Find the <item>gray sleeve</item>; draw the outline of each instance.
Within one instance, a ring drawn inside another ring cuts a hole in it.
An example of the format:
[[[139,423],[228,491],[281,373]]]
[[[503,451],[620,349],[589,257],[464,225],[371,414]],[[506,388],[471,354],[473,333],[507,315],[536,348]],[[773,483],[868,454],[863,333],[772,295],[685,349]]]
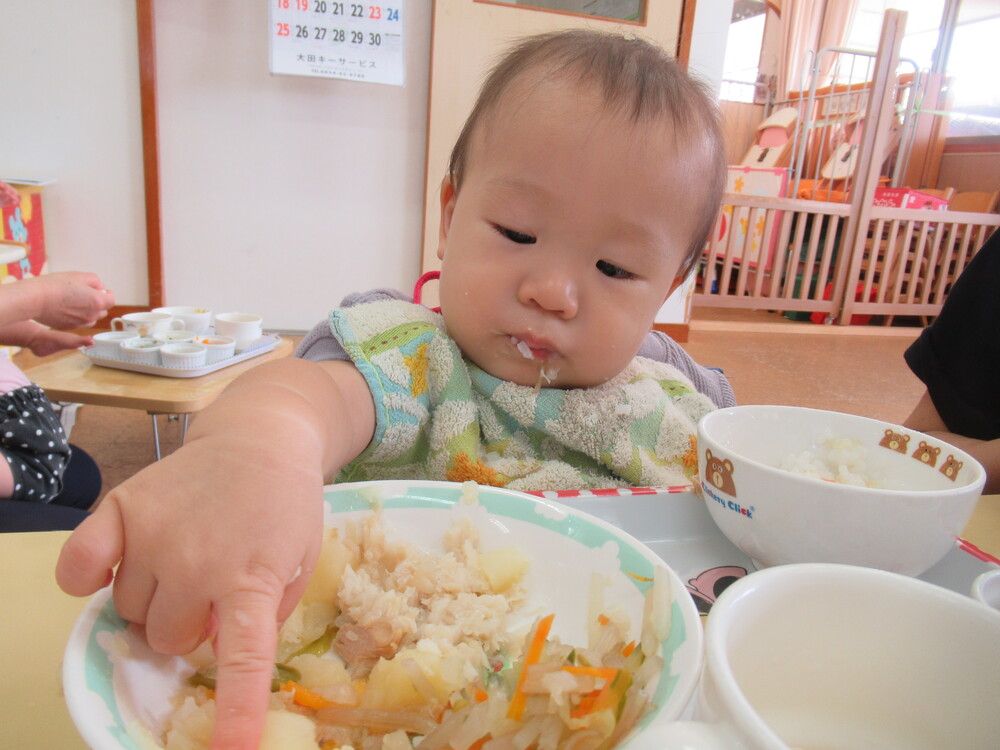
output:
[[[672,365],[688,376],[698,391],[706,396],[719,408],[736,406],[735,395],[730,384],[720,369],[700,366],[670,337],[659,331],[651,331],[645,338],[637,355]]]
[[[311,361],[320,361],[339,360],[350,361],[351,358],[331,332],[329,323],[325,320],[319,323],[308,332],[296,350],[294,356],[300,358]],[[388,299],[397,299],[410,301],[411,297],[393,289],[382,288],[348,295],[341,303],[340,307],[352,307],[356,305]]]

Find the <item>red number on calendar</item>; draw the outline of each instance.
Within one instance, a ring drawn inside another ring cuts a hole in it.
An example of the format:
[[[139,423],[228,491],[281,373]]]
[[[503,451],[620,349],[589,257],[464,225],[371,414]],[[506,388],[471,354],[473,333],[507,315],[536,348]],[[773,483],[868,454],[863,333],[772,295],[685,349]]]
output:
[[[289,24],[285,23],[277,23],[277,35],[280,37],[290,37],[290,29]]]
[[[280,9],[288,9],[290,0],[277,0],[277,7]]]
[[[380,20],[382,16],[382,8],[379,6],[369,6],[369,19]]]
[[[309,0],[296,0],[296,6],[299,11],[307,11],[309,6]]]

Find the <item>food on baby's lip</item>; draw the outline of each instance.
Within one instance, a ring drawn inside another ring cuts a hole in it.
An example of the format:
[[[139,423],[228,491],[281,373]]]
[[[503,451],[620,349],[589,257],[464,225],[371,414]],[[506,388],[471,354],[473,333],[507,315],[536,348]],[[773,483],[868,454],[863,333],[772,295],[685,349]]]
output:
[[[512,633],[506,618],[525,604],[524,578],[531,562],[519,548],[481,550],[478,532],[469,520],[456,521],[444,534],[443,554],[426,552],[409,543],[389,537],[377,511],[328,533],[303,599],[280,631],[272,693],[262,748],[382,748],[386,750],[478,748],[490,740],[502,747],[533,747],[544,750],[566,747],[611,748],[653,707],[649,701],[664,663],[658,652],[670,626],[655,605],[664,595],[662,578],[650,590],[640,636],[633,638],[627,616],[618,607],[602,608],[603,578],[597,575],[591,585],[589,642],[586,647],[565,644],[549,633],[555,615],[540,612],[526,632]],[[178,697],[164,737],[166,750],[207,748],[215,715],[212,647],[204,645],[188,659],[199,668]]]
[[[789,456],[780,463],[777,468],[793,473],[837,483],[874,488],[882,487],[881,481],[871,475],[867,462],[863,444],[859,440],[848,438],[829,438],[821,441],[822,451],[807,450]]]

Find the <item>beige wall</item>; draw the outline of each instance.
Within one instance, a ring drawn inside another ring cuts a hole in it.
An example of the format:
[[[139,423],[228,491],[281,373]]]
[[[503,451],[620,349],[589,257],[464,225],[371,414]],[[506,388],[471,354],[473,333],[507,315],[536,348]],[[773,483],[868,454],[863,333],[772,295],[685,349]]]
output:
[[[1000,189],[1000,143],[993,144],[992,153],[985,152],[975,153],[959,152],[961,153],[949,152],[947,144],[942,158],[937,187],[953,187],[958,191],[992,191]]]

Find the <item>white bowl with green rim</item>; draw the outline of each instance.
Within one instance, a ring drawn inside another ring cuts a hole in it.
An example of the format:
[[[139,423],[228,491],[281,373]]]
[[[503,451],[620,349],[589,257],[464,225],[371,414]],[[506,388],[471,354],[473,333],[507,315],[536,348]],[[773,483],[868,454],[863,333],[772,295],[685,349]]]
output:
[[[659,723],[677,719],[688,706],[701,673],[703,634],[698,612],[682,581],[658,556],[628,534],[593,516],[552,501],[508,490],[442,482],[402,480],[335,485],[325,489],[326,525],[338,526],[380,505],[387,533],[399,533],[423,549],[440,552],[442,535],[456,517],[467,517],[479,532],[483,550],[514,546],[528,554],[532,564],[523,582],[528,598],[509,627],[525,626],[541,613],[555,612],[552,634],[566,642],[586,643],[589,591],[593,573],[605,576],[604,605],[622,607],[629,616],[636,637],[641,626],[645,595],[657,567],[666,573],[670,631],[660,648],[664,663],[652,700],[656,707],[641,720],[637,732]],[[83,738],[93,750],[148,750],[147,728],[158,729],[172,708],[170,700],[193,670],[183,658],[155,655],[115,611],[108,588],[97,594],[83,611],[70,637],[63,663],[63,686],[70,713]],[[129,656],[116,656],[123,641],[128,644]],[[618,747],[627,748],[636,731]],[[474,493],[476,503],[464,502]]]

